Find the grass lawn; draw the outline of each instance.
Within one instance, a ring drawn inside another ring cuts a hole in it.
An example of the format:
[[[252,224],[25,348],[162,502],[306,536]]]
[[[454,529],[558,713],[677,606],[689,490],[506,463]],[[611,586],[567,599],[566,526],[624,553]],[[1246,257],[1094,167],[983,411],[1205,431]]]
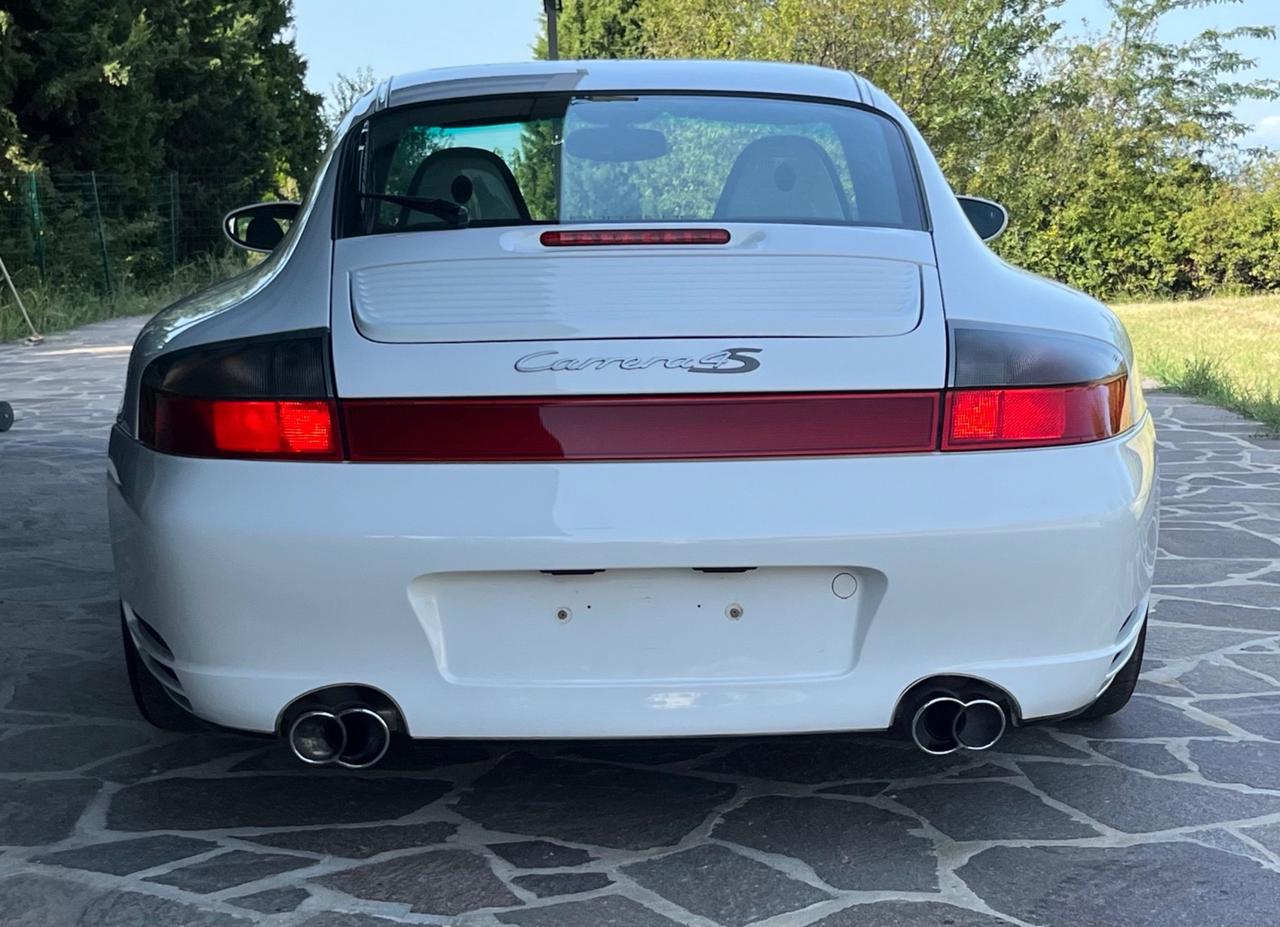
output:
[[[174,274],[144,287],[133,285],[126,279],[110,297],[94,290],[52,283],[31,285],[18,280],[19,292],[37,330],[44,335],[96,321],[121,316],[154,313],[168,304],[207,285],[242,271],[246,265],[242,256],[230,256],[195,260],[183,266]],[[0,277],[0,342],[26,338],[29,330],[8,288]]]
[[[1112,307],[1125,323],[1134,344],[1140,372],[1173,388],[1235,410],[1267,424],[1272,431],[1280,431],[1280,294],[1154,303],[1122,303]]]

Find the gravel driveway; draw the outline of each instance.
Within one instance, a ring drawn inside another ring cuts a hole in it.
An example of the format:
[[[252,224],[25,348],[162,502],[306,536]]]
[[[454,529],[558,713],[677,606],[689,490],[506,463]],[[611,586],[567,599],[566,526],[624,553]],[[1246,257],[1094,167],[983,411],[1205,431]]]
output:
[[[375,771],[358,774],[301,769],[277,743],[209,733],[182,737],[153,732],[134,715],[123,670],[104,513],[104,450],[137,320],[117,320],[50,338],[40,347],[0,346],[0,398],[14,402],[19,420],[0,440],[0,925],[19,925],[290,925],[356,927],[397,923],[549,927],[645,927],[733,925],[851,927],[989,927],[1000,924],[1255,927],[1280,923],[1280,442],[1255,439],[1256,424],[1170,394],[1151,398],[1160,428],[1164,517],[1156,603],[1141,694],[1113,720],[1017,730],[989,754],[931,758],[901,744],[866,736],[601,743],[434,743],[401,750]]]

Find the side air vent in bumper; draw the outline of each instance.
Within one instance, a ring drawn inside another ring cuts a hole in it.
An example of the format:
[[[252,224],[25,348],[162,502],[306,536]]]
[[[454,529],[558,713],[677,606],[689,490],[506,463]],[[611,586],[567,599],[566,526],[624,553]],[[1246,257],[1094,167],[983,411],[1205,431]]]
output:
[[[142,663],[164,688],[167,694],[180,706],[190,712],[191,705],[184,691],[179,677],[174,667],[175,657],[172,650],[159,632],[142,618],[129,605],[125,604],[126,621],[132,638],[137,649]]]

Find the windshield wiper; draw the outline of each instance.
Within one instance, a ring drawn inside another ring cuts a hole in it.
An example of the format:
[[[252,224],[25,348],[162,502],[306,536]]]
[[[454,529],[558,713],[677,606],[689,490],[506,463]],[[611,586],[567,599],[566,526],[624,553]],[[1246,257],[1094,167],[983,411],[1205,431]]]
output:
[[[392,194],[381,194],[369,192],[360,192],[359,196],[364,199],[371,199],[429,213],[450,223],[455,227],[466,227],[469,222],[469,214],[465,207],[447,200],[439,198]]]

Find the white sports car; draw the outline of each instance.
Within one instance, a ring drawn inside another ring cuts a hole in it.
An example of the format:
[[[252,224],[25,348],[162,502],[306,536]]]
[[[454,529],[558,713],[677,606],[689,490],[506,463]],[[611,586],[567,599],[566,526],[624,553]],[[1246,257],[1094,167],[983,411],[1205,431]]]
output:
[[[347,115],[304,203],[260,203],[227,216],[233,241],[271,254],[251,271],[163,310],[138,337],[110,450],[110,513],[128,664],[142,714],[170,728],[193,720],[286,737],[302,761],[361,767],[378,761],[394,733],[420,738],[626,737],[900,729],[931,753],[992,746],[1009,723],[1114,712],[1130,698],[1141,660],[1157,532],[1154,431],[1122,324],[1094,299],[1005,265],[983,243],[1005,225],[999,205],[955,196],[916,128],[878,88],[850,73],[801,66],[724,62],[558,61],[432,71],[383,82]]]

